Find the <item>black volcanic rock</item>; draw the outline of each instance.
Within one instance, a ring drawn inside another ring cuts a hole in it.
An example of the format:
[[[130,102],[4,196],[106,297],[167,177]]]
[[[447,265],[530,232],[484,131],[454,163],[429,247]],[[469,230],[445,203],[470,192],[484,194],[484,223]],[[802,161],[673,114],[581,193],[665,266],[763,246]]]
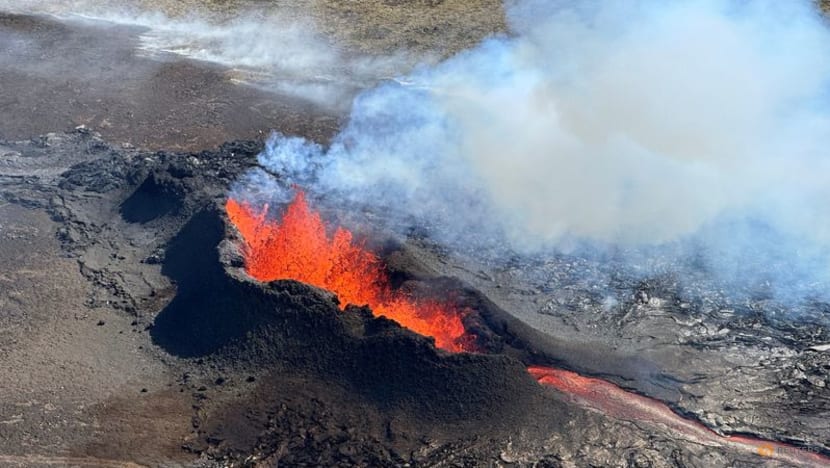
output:
[[[588,260],[567,257],[483,265],[431,246],[427,238],[388,242],[376,233],[396,285],[412,294],[444,298],[471,312],[463,322],[476,335],[480,353],[449,354],[435,348],[432,342],[360,307],[341,308],[331,293],[289,280],[262,284],[245,275],[238,236],[222,209],[229,186],[256,162],[257,143],[230,143],[213,152],[186,154],[111,148],[94,134],[79,131],[30,142],[0,142],[5,159],[0,170],[0,199],[24,210],[49,212],[57,240],[88,283],[84,304],[108,326],[90,328],[100,336],[147,336],[130,351],[143,350],[135,364],[164,366],[171,382],[147,380],[128,388],[119,405],[133,405],[142,387],[141,405],[159,402],[151,417],[164,418],[171,398],[185,399],[185,413],[175,415],[189,432],[183,445],[201,461],[194,466],[245,466],[255,460],[265,465],[386,466],[486,466],[498,464],[549,466],[740,466],[758,462],[757,457],[689,443],[653,428],[611,419],[580,408],[558,393],[538,386],[525,371],[526,364],[556,365],[611,380],[624,387],[660,399],[717,430],[755,434],[823,450],[822,425],[805,423],[826,413],[828,353],[819,346],[830,341],[821,324],[769,319],[769,303],[750,303],[746,313],[729,312],[705,283],[686,283],[701,290],[702,303],[685,303],[671,277],[633,280],[616,271],[625,300],[609,311],[600,310],[600,296],[584,277],[599,267]],[[124,413],[105,406],[94,416],[112,427],[125,427]],[[528,324],[528,310],[564,329],[543,331]],[[129,435],[107,430],[97,447],[113,447]],[[744,386],[759,389],[748,396],[734,392]],[[730,359],[745,362],[734,370],[724,366]],[[335,200],[329,200],[328,211],[336,211]]]

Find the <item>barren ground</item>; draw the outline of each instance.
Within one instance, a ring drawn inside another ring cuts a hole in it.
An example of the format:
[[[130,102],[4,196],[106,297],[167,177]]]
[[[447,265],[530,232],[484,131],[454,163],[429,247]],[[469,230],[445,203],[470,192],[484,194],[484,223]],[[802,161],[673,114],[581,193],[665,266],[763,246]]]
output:
[[[444,254],[426,239],[412,239],[389,254],[390,267],[417,284],[449,283],[480,305],[494,330],[502,319],[526,346],[491,356],[441,354],[423,339],[361,311],[341,315],[325,293],[294,283],[259,285],[242,275],[231,247],[234,235],[220,209],[230,183],[254,162],[264,134],[273,129],[327,141],[344,116],[294,98],[234,84],[224,68],[174,57],[156,61],[134,54],[137,30],[99,24],[60,23],[49,17],[0,14],[0,39],[20,45],[0,48],[0,328],[0,466],[247,466],[258,460],[265,466],[405,466],[778,466],[776,461],[677,439],[660,428],[606,417],[536,385],[523,370],[529,356],[610,380],[626,388],[658,398],[720,432],[752,434],[829,453],[829,354],[809,348],[830,341],[826,327],[808,320],[796,326],[764,319],[769,304],[734,305],[701,283],[696,302],[686,303],[670,277],[620,285],[621,306],[608,312],[579,279],[583,269],[614,268],[571,257],[495,266],[473,257]],[[505,27],[498,3],[460,2],[294,2],[291,8],[309,7],[327,33],[360,52],[387,51],[401,46],[445,56]],[[209,9],[217,15],[227,14],[242,3],[218,2]],[[179,14],[193,2],[155,4]],[[514,316],[544,333],[535,334],[510,321]]]

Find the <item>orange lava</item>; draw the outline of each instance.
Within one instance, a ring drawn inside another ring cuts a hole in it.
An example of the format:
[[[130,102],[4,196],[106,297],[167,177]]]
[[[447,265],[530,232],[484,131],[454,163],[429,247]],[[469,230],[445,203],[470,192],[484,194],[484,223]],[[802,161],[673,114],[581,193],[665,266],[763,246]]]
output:
[[[290,279],[313,285],[334,292],[339,298],[342,305],[368,305],[376,316],[386,317],[417,333],[435,338],[436,347],[453,352],[469,351],[460,312],[452,307],[433,301],[418,301],[391,289],[383,265],[377,256],[354,242],[351,232],[339,226],[330,237],[320,214],[309,207],[303,192],[298,190],[296,197],[287,208],[281,221],[266,219],[267,206],[259,212],[247,204],[230,198],[226,204],[227,214],[244,239],[244,255],[247,274],[263,282],[281,279]]]
[[[799,466],[816,467],[830,466],[830,460],[814,451],[785,444],[744,436],[722,436],[700,423],[680,416],[664,403],[623,389],[608,381],[585,376],[566,370],[548,367],[532,366],[527,370],[541,384],[555,388],[585,406],[615,418],[635,422],[643,422],[666,429],[675,437],[691,441],[698,444],[730,448],[744,452],[753,453],[761,459],[772,459]]]

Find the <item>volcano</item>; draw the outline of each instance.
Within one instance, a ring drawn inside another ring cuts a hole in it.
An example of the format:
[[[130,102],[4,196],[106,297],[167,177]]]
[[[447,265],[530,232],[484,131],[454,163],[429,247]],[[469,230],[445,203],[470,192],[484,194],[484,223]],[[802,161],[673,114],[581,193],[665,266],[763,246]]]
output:
[[[377,256],[354,243],[352,233],[338,226],[330,237],[319,213],[310,209],[304,192],[298,190],[293,201],[286,207],[281,220],[267,220],[268,207],[257,213],[248,205],[229,198],[225,206],[228,218],[242,236],[245,271],[259,281],[294,280],[313,285],[335,293],[347,309],[349,305],[364,304],[376,316],[390,319],[402,327],[433,339],[436,347],[452,352],[477,352],[477,348],[471,344],[474,336],[466,331],[457,307],[409,300],[398,292],[390,290],[384,267]],[[830,459],[814,452],[775,442],[742,436],[722,436],[701,424],[681,416],[660,402],[622,389],[610,382],[551,367],[530,366],[527,371],[542,385],[554,388],[565,396],[610,416],[632,422],[646,423],[666,430],[674,436],[705,445],[733,448],[771,459],[807,466],[827,466]],[[537,359],[528,354],[524,359]],[[533,346],[523,342],[522,348]]]
[[[706,120],[663,119],[662,105],[637,108],[619,124],[634,133],[643,130],[640,117],[657,113],[664,132],[647,149],[591,125],[624,109],[628,94],[602,94],[603,102],[560,99],[546,68],[498,72],[487,79],[459,72],[472,63],[484,74],[493,63],[478,60],[481,50],[500,58],[496,66],[515,66],[539,58],[534,43],[505,48],[536,10],[505,12],[501,2],[329,2],[308,8],[349,51],[329,56],[314,35],[293,36],[278,49],[255,39],[300,31],[292,21],[251,23],[228,4],[206,22],[150,14],[130,21],[71,16],[82,2],[13,2],[0,3],[0,47],[0,274],[0,466],[228,467],[317,466],[413,467],[484,466],[581,467],[830,466],[830,347],[829,306],[819,293],[796,305],[781,299],[772,283],[742,290],[706,269],[708,258],[657,256],[632,264],[624,245],[593,253],[571,245],[548,251],[514,249],[511,227],[550,229],[549,205],[595,208],[593,188],[571,192],[587,175],[624,191],[620,206],[642,197],[635,183],[649,180],[651,165],[615,186],[603,169],[585,166],[557,173],[558,184],[526,175],[548,174],[544,160],[524,159],[517,173],[484,164],[473,182],[461,158],[443,166],[436,157],[453,144],[499,162],[557,134],[593,138],[589,149],[658,158],[660,149],[707,147],[709,131],[730,138],[717,151],[764,146],[742,138],[743,126],[696,125]],[[408,78],[389,79],[385,65],[403,66],[389,44],[409,44],[428,65],[488,39],[481,46]],[[595,78],[577,83],[577,94],[620,84],[640,89],[590,60],[572,68]],[[327,83],[349,74],[336,93],[363,86],[351,116],[334,104]],[[669,92],[656,86],[660,104],[681,96],[690,108],[712,96]],[[531,199],[519,197],[540,180],[544,189],[557,188],[557,199]],[[620,225],[647,231],[651,203]],[[489,202],[515,208],[508,216],[476,217]],[[289,68],[276,72],[251,69],[251,54]],[[561,219],[588,221],[586,232],[606,225],[580,209]],[[579,117],[555,132],[548,132],[552,111]],[[521,112],[510,90],[516,78],[532,106]],[[459,125],[434,113],[461,109],[473,117]],[[788,62],[797,71],[803,64],[795,50],[772,48]],[[559,40],[563,30],[535,30],[521,37]],[[463,133],[473,126],[495,124],[514,131]],[[638,54],[610,54],[632,71]],[[746,271],[777,272],[756,260]],[[324,54],[320,57],[281,55],[286,50]],[[717,165],[692,161],[698,175]],[[764,80],[746,88],[764,97]],[[719,46],[730,51],[744,42],[724,40]],[[779,129],[784,136],[801,135],[794,126]],[[802,123],[786,106],[774,110]],[[428,175],[412,191],[412,175]],[[182,5],[151,1],[174,11]],[[711,32],[732,23],[711,22]],[[748,105],[752,115],[769,109]]]
[[[184,154],[116,150],[85,130],[50,137],[48,146],[37,142],[3,142],[7,150],[29,155],[18,163],[22,172],[33,164],[64,164],[66,169],[47,185],[22,181],[8,186],[18,203],[45,210],[63,227],[58,234],[62,253],[76,260],[97,294],[88,299],[115,306],[130,319],[118,326],[134,340],[146,339],[177,373],[170,387],[154,387],[149,379],[133,388],[134,397],[118,397],[93,410],[100,425],[137,418],[137,411],[186,418],[188,426],[170,426],[145,437],[154,444],[180,433],[186,450],[165,448],[153,456],[268,464],[435,465],[453,459],[462,464],[497,463],[563,465],[569,460],[631,459],[638,463],[771,463],[821,467],[827,460],[793,424],[784,438],[766,429],[763,420],[718,422],[701,409],[705,401],[678,399],[693,385],[718,393],[716,385],[681,381],[656,361],[595,342],[588,345],[540,331],[505,311],[496,273],[447,255],[426,240],[414,238],[376,251],[369,246],[378,244],[325,220],[335,212],[298,191],[291,204],[260,207],[224,197],[229,184],[255,164],[260,145],[232,143],[215,152]],[[118,460],[109,447],[135,432],[115,432],[44,460]],[[355,265],[370,293],[340,288],[338,265]],[[794,331],[765,324],[751,325],[754,336],[781,339]],[[822,351],[806,351],[798,362],[808,377],[823,361]],[[404,303],[403,315],[380,312],[372,306]],[[99,209],[103,199],[116,218],[89,218]],[[112,322],[95,319],[88,330],[106,332]],[[787,372],[787,358],[769,366],[774,373]],[[4,458],[11,463],[36,460],[25,453]],[[610,438],[620,445],[620,449],[599,449]],[[146,244],[148,230],[166,237]],[[702,362],[689,361],[697,373],[708,372]],[[128,457],[150,464],[143,450]],[[658,296],[657,286],[637,286]],[[783,402],[768,411],[789,411]],[[440,342],[442,336],[454,337],[450,345]],[[630,449],[645,440],[650,448]],[[134,206],[146,208],[136,217]]]

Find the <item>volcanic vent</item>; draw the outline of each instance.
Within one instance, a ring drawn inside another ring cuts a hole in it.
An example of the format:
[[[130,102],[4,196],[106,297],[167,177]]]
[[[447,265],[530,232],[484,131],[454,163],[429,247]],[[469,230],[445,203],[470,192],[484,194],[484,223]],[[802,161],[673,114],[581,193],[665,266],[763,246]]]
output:
[[[163,272],[177,283],[176,296],[157,317],[151,332],[155,342],[174,355],[194,360],[210,377],[204,386],[188,375],[200,414],[195,421],[195,438],[186,444],[189,450],[242,459],[253,453],[262,459],[287,463],[346,460],[374,460],[373,466],[390,466],[411,462],[413,449],[421,452],[420,459],[437,462],[447,456],[446,450],[460,450],[485,431],[489,437],[507,437],[512,427],[527,426],[527,418],[542,405],[544,394],[520,361],[504,354],[466,353],[480,344],[495,346],[474,310],[481,310],[481,298],[449,279],[405,280],[402,288],[390,280],[380,259],[343,229],[329,230],[300,191],[295,200],[271,220],[264,211],[231,198],[222,208],[210,206],[194,214],[167,246]],[[540,414],[555,420],[568,409],[555,402]],[[258,257],[256,248],[282,249],[281,254]],[[450,302],[429,291],[457,291]],[[296,424],[317,427],[315,436],[297,429]],[[297,438],[299,445],[280,448],[287,438]],[[316,413],[320,404],[336,410]],[[377,306],[384,315],[364,305]]]
[[[248,204],[229,198],[226,207],[229,218],[243,236],[246,270],[251,276],[263,282],[285,279],[295,280],[331,291],[337,295],[343,308],[349,305],[367,305],[376,316],[388,318],[417,333],[434,339],[437,347],[453,352],[473,350],[472,337],[466,333],[462,321],[462,311],[449,304],[430,299],[416,300],[401,292],[392,290],[382,264],[376,255],[354,241],[352,233],[339,226],[330,236],[319,214],[308,207],[304,192],[298,191],[294,200],[286,209],[281,222],[266,219],[268,206],[258,213]]]

